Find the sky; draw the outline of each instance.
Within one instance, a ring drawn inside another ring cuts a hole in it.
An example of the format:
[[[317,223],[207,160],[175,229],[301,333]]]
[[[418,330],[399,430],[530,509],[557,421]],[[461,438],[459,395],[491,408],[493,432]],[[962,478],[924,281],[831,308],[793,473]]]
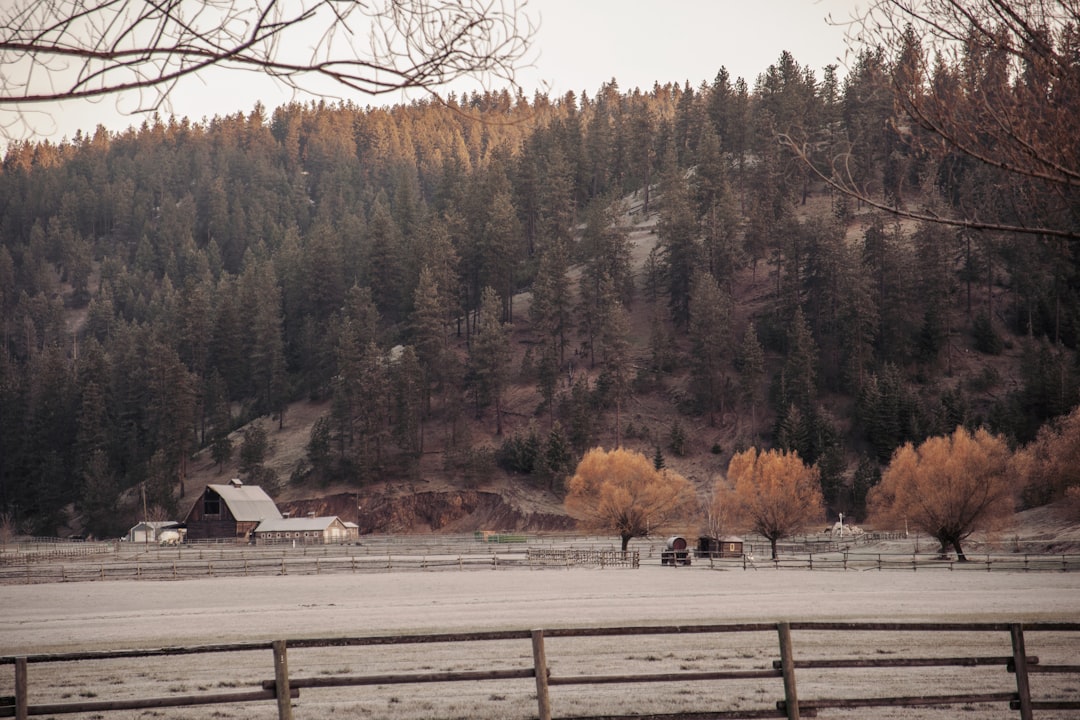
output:
[[[814,69],[819,79],[826,64],[838,64],[843,75],[847,52],[843,23],[869,0],[604,0],[529,0],[525,11],[538,25],[526,67],[519,68],[517,80],[528,98],[539,89],[556,98],[570,91],[594,96],[602,84],[614,78],[622,91],[651,89],[655,82],[688,82],[695,87],[711,82],[723,65],[732,78],[743,77],[752,89],[755,79],[787,49],[801,65]],[[258,101],[270,110],[294,99],[304,101],[264,76],[245,72],[220,70],[184,81],[170,94],[171,106],[161,113],[196,122],[216,116],[250,111]],[[99,123],[116,132],[141,123],[145,117],[117,111],[133,107],[133,99],[120,97],[96,102],[70,101],[24,114],[37,139],[68,140],[79,130],[90,134]],[[341,97],[360,106],[387,104],[409,100],[399,95],[378,97],[357,95]],[[476,88],[475,84],[450,87],[459,92]],[[0,126],[7,119],[0,111]]]

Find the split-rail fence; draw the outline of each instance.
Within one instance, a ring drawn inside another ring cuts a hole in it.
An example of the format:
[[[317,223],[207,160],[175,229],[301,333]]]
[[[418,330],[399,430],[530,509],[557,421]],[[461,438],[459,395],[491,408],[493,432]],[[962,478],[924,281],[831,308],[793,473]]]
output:
[[[317,689],[496,681],[530,681],[534,684],[538,719],[562,718],[554,710],[558,686],[658,683],[715,683],[776,680],[773,703],[749,709],[696,709],[667,714],[601,716],[606,720],[616,717],[639,720],[703,720],[707,719],[824,717],[828,711],[861,708],[870,710],[886,706],[911,706],[971,709],[973,705],[986,704],[1012,709],[1021,720],[1031,720],[1044,711],[1080,711],[1080,697],[1076,690],[1080,664],[1047,664],[1027,651],[1028,638],[1069,638],[1065,657],[1080,656],[1080,623],[870,623],[782,622],[766,624],[565,628],[439,634],[300,639],[214,645],[0,657],[0,664],[15,666],[14,696],[0,698],[0,715],[24,720],[32,716],[257,702],[276,703],[278,720],[293,720],[294,700]],[[40,663],[80,663],[119,658],[166,658],[179,655],[265,651],[272,674],[255,689],[159,697],[90,700],[47,704],[30,703],[31,666]],[[729,634],[742,633],[775,634],[774,660],[748,669],[684,670],[645,674],[560,674],[551,672],[546,639],[685,635],[693,633]],[[495,640],[531,642],[532,666],[510,663],[494,668],[500,657],[467,648],[469,657],[482,658],[476,669],[360,675],[340,674],[297,677],[289,671],[289,653],[308,649],[444,643],[473,645]],[[925,633],[928,647],[948,633],[1000,636],[1003,655],[952,657],[845,656],[828,658],[797,656],[792,634],[813,633]],[[946,692],[887,698],[873,692],[896,674],[919,668],[971,668],[997,666],[1003,670],[997,691],[987,692],[985,686],[949,687]],[[868,671],[858,687],[863,696],[825,697],[800,695],[797,680],[804,673],[827,673],[845,670]],[[1067,678],[1048,698],[1033,694],[1031,678],[1040,674]]]

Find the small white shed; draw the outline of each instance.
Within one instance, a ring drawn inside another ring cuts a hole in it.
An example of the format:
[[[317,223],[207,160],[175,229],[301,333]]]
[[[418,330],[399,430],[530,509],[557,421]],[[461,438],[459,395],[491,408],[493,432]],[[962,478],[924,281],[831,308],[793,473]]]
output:
[[[171,521],[142,521],[131,528],[128,533],[126,539],[129,542],[142,543],[157,543],[160,534],[163,530],[177,528],[178,522],[169,520]]]

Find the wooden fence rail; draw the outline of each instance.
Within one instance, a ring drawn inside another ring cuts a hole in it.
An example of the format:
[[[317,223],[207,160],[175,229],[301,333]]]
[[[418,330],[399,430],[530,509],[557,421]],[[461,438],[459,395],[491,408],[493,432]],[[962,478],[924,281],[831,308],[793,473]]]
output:
[[[35,558],[0,563],[0,585],[115,580],[177,580],[189,578],[367,573],[406,571],[532,569],[584,567],[637,569],[643,563],[660,564],[659,555],[643,554],[643,550],[622,551],[598,547],[504,546],[484,552],[454,554],[422,545],[414,555],[401,546],[396,552],[356,554],[350,546],[317,546],[293,549],[231,545],[209,550],[197,547],[165,548],[107,556]],[[728,570],[890,571],[1073,572],[1080,570],[1080,555],[1044,555],[1005,553],[968,556],[966,563],[932,554],[845,552],[783,553],[775,560],[766,554],[693,558],[694,567]]]
[[[972,704],[992,704],[1016,711],[1020,720],[1033,720],[1037,711],[1080,711],[1080,694],[1077,690],[1080,664],[1041,664],[1038,656],[1027,655],[1027,638],[1066,637],[1065,657],[1080,658],[1080,623],[872,623],[784,622],[751,624],[566,628],[438,634],[301,639],[195,646],[0,657],[0,664],[15,666],[14,696],[0,697],[0,716],[24,720],[32,716],[254,702],[276,702],[279,720],[293,720],[293,701],[304,691],[344,687],[414,685],[434,683],[534,681],[538,720],[553,719],[553,687],[654,683],[704,683],[747,680],[776,681],[772,702],[752,708],[682,710],[676,713],[590,716],[573,720],[664,718],[668,720],[696,720],[727,718],[787,718],[814,717],[829,710],[900,706],[911,706],[970,709]],[[271,650],[273,677],[261,681],[258,689],[163,697],[106,699],[40,704],[29,702],[30,665],[203,654],[261,651]],[[773,634],[777,656],[770,662],[749,668],[617,674],[552,674],[546,641],[550,639],[688,635],[695,634],[731,635],[743,633]],[[367,648],[432,644],[468,645],[464,653],[488,666],[470,669],[436,670],[425,664],[420,672],[294,677],[289,670],[288,653],[320,648]],[[921,668],[984,668],[997,666],[1015,677],[1006,684],[1004,675],[991,682],[1005,686],[999,689],[948,687],[949,692],[908,696],[800,697],[798,677],[850,669],[884,671],[878,678],[860,674],[860,690],[869,691],[902,670]],[[907,657],[805,657],[792,638],[812,634],[925,633],[928,647],[949,642],[943,633],[1001,636],[1002,655]],[[531,642],[532,666],[491,667],[501,656],[470,649],[472,644],[494,641]],[[1035,674],[1072,678],[1056,685],[1048,697],[1033,697],[1030,679]]]
[[[326,556],[255,554],[248,556],[237,554],[211,558],[201,558],[180,554],[177,559],[154,557],[135,560],[83,561],[72,563],[51,563],[33,562],[20,565],[0,566],[0,584],[25,584],[115,580],[175,580],[196,578],[373,573],[400,571],[535,569],[555,567],[636,568],[641,565],[638,552],[594,550],[551,550],[524,548],[520,552],[458,555],[384,555],[330,555]]]

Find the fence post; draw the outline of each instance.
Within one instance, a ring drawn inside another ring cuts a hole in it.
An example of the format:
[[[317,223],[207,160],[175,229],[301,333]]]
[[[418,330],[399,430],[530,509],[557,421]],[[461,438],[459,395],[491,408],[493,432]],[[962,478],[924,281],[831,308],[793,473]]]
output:
[[[26,657],[17,657],[15,661],[15,686],[14,690],[15,698],[15,714],[16,720],[27,720],[28,716],[28,682],[27,661]]]
[[[275,677],[275,691],[277,703],[279,720],[292,720],[291,696],[287,662],[286,640],[276,640],[272,643]]]
[[[782,622],[777,625],[779,639],[781,666],[782,670],[785,696],[785,706],[788,720],[800,720],[796,686],[795,671],[792,648],[790,629],[790,623]]]
[[[550,700],[548,690],[548,672],[543,630],[535,629],[531,631],[535,679],[537,692],[538,710],[538,720],[551,720]]]
[[[1028,675],[1026,651],[1022,624],[1015,623],[1010,625],[1010,630],[1013,652],[1013,667],[1016,677],[1016,681],[1019,700],[1021,720],[1032,720],[1032,708]]]

